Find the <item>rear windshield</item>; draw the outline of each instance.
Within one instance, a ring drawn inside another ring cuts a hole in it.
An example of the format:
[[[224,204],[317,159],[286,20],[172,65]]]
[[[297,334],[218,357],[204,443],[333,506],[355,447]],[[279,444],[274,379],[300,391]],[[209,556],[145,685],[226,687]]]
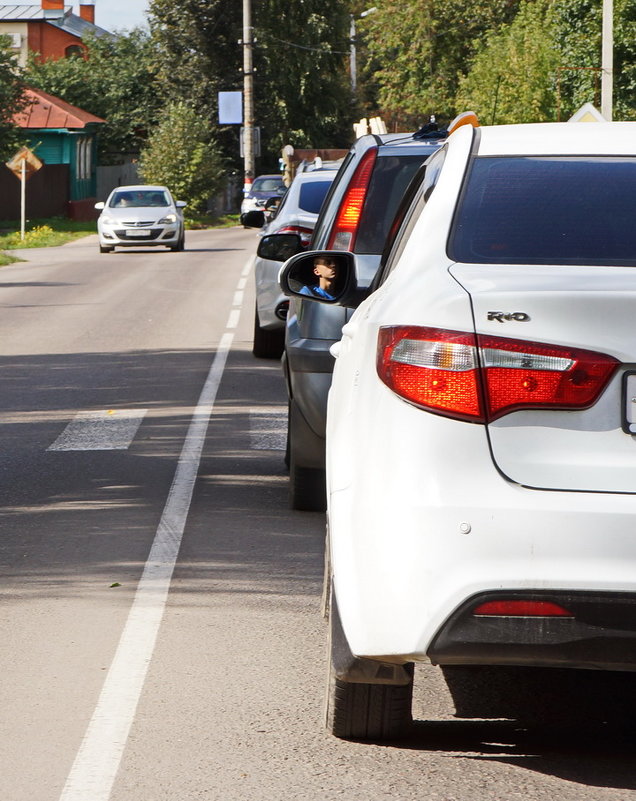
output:
[[[299,208],[306,212],[318,214],[325,196],[331,184],[331,181],[318,181],[303,184],[300,189],[299,200]]]
[[[369,186],[355,243],[355,252],[361,254],[378,254],[382,253],[387,235],[401,199],[418,168],[427,159],[428,153],[418,155],[407,155],[378,157]]]
[[[256,178],[253,183],[251,189],[252,192],[276,192],[282,188],[283,186],[282,178],[276,177],[271,177],[267,178]]]
[[[473,164],[465,191],[457,210],[449,242],[449,256],[455,261],[473,263],[636,266],[636,159],[631,157],[480,157]]]
[[[109,205],[114,208],[122,208],[129,207],[133,208],[152,207],[165,207],[170,205],[170,200],[166,192],[159,190],[126,190],[114,194],[111,199]]]

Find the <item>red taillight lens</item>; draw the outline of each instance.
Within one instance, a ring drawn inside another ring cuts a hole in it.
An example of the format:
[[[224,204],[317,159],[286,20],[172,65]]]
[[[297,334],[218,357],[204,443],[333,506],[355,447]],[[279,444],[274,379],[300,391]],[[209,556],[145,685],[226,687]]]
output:
[[[602,392],[619,364],[612,357],[590,351],[516,340],[425,327],[400,326],[381,328],[378,336],[377,371],[382,381],[405,400],[427,409],[452,417],[478,422],[487,422],[515,410],[537,408],[560,408],[579,409],[591,406]]]
[[[354,173],[340,205],[327,247],[330,250],[353,250],[354,245],[360,219],[366,198],[367,191],[377,156],[377,147],[373,147],[366,152],[360,161]]]
[[[296,234],[301,238],[301,243],[305,248],[309,243],[313,233],[312,229],[300,226],[288,225],[278,230],[277,233],[291,233]]]
[[[547,601],[525,600],[502,600],[482,603],[473,610],[473,615],[484,616],[529,617],[575,617],[568,610],[556,603]]]

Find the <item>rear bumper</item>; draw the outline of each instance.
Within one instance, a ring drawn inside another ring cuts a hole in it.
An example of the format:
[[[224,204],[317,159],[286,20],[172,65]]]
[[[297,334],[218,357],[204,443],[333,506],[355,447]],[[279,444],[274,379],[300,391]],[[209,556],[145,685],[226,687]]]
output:
[[[461,605],[447,620],[434,638],[427,654],[434,664],[449,665],[504,665],[636,671],[636,593],[544,591],[497,591],[477,594]],[[570,612],[571,616],[552,617],[512,616],[475,614],[475,609],[488,601],[514,600],[541,601],[556,604]]]

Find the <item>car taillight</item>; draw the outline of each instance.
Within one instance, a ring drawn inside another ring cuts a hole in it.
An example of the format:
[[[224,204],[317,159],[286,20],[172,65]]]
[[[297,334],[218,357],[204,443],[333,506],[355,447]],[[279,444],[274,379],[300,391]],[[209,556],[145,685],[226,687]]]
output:
[[[373,147],[366,152],[360,161],[354,173],[339,207],[335,222],[329,238],[327,250],[353,250],[358,229],[359,222],[366,198],[367,191],[377,156],[377,147]]]
[[[590,407],[602,392],[618,365],[618,361],[607,355],[580,349],[425,327],[398,326],[380,328],[378,339],[377,372],[382,381],[397,394],[406,400],[425,409],[455,418],[482,423],[494,420],[514,410],[538,408],[551,409],[578,409]]]
[[[312,229],[300,226],[289,225],[281,228],[275,233],[290,233],[297,234],[300,238],[302,246],[305,247],[309,244],[313,233]]]
[[[559,604],[549,601],[527,600],[499,600],[482,603],[473,610],[473,615],[480,616],[525,617],[575,617],[572,613]]]

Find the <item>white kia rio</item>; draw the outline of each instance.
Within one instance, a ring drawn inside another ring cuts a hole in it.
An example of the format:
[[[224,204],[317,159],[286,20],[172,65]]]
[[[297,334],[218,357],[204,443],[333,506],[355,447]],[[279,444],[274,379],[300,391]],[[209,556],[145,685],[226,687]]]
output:
[[[312,299],[357,308],[332,351],[336,364],[329,400],[327,430],[328,546],[326,574],[331,600],[331,650],[327,724],[339,737],[383,739],[401,735],[410,722],[414,661],[444,665],[508,665],[636,671],[636,123],[522,125],[480,128],[470,115],[461,117],[444,147],[429,159],[422,183],[414,188],[373,288],[358,287],[354,254],[332,251],[338,274],[324,290],[336,300]],[[314,266],[315,252],[296,255],[283,266],[279,280],[285,293],[310,297],[302,287],[326,281]]]

